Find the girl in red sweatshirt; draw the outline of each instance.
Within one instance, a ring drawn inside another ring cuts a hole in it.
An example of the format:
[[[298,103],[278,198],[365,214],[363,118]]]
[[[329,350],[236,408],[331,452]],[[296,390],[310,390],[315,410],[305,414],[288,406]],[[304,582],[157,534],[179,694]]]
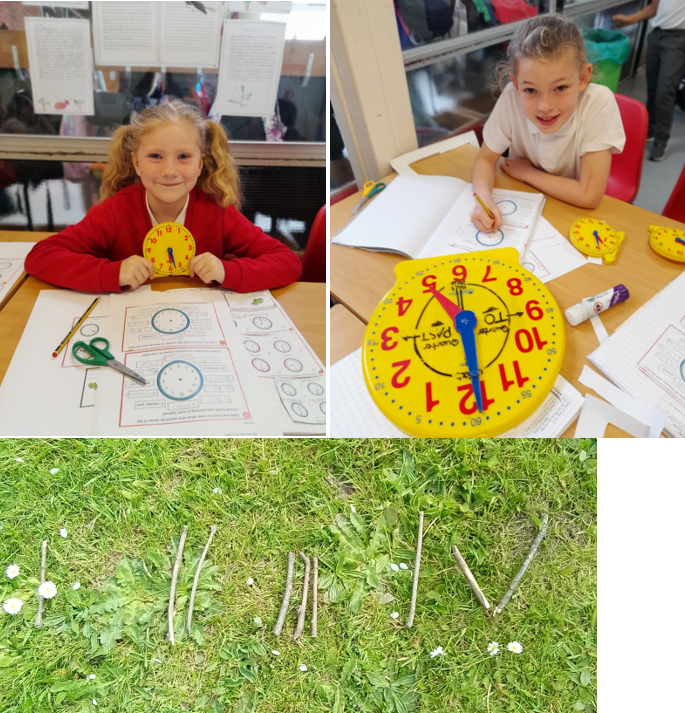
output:
[[[153,265],[143,254],[143,241],[147,233],[158,223],[173,221],[186,226],[195,239],[196,255],[190,262],[190,273],[208,284],[217,283],[224,288],[242,292],[280,287],[297,280],[302,272],[300,260],[289,248],[266,234],[247,220],[238,210],[240,195],[238,174],[223,126],[203,119],[197,109],[177,100],[131,115],[131,124],[119,127],[113,134],[109,159],[104,171],[99,203],[90,210],[82,221],[36,244],[24,262],[26,271],[37,278],[59,286],[90,292],[119,292],[126,286],[135,289],[153,276]]]

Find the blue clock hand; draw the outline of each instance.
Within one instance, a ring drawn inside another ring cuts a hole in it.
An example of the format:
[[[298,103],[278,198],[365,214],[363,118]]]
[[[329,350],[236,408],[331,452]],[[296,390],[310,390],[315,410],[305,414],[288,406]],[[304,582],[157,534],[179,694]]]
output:
[[[173,255],[173,249],[170,247],[168,247],[167,251],[169,255],[171,261],[175,269],[175,267],[176,267]]]
[[[467,365],[473,389],[474,395],[479,412],[483,412],[482,396],[481,392],[480,383],[478,362],[475,338],[475,328],[477,323],[477,319],[473,311],[468,310],[464,310],[455,315],[455,327],[460,334],[466,358]]]

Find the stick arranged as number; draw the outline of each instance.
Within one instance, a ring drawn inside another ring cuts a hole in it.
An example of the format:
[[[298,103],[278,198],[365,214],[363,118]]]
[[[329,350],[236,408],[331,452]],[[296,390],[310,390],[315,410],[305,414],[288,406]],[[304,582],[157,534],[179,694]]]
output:
[[[292,589],[292,581],[294,562],[294,556],[292,552],[289,552],[287,569],[286,586],[281,608],[277,621],[272,632],[277,636],[279,636],[282,630],[290,601]]]
[[[455,545],[450,549],[453,555],[464,575],[468,583],[477,597],[487,613],[490,608],[490,604],[479,586],[466,562],[457,547]]]
[[[406,625],[408,628],[412,628],[415,612],[419,574],[423,532],[423,524],[424,514],[422,510],[419,514],[419,523],[414,574],[412,593],[410,610]]]
[[[41,586],[45,582],[46,562],[46,558],[47,540],[43,540],[41,548],[41,559],[40,582]],[[38,599],[38,609],[35,621],[35,627],[42,627],[42,618],[44,603],[44,597],[39,594]]]
[[[312,601],[312,612],[311,633],[311,637],[317,638],[317,616],[318,594],[318,557],[314,556],[312,559],[313,567]]]
[[[302,600],[300,605],[298,608],[298,619],[296,628],[293,634],[293,640],[296,641],[300,638],[304,628],[309,584],[310,570],[311,563],[309,558],[301,551],[299,555],[305,565],[305,569]]]
[[[542,540],[546,535],[549,517],[545,514],[542,521],[542,525],[540,531],[535,539],[523,564],[513,579],[507,591],[502,599],[494,610],[493,616],[499,614],[509,601],[512,595],[536,554]]]
[[[168,610],[168,627],[169,631],[168,635],[172,645],[175,645],[174,626],[173,618],[176,584],[179,570],[182,559],[183,550],[188,528],[184,526],[181,533],[172,574],[170,594]]]
[[[187,630],[189,634],[191,630],[192,617],[194,606],[194,602],[197,588],[202,567],[213,537],[217,530],[217,526],[212,526],[210,529],[210,535],[197,566],[192,588],[187,619]]]

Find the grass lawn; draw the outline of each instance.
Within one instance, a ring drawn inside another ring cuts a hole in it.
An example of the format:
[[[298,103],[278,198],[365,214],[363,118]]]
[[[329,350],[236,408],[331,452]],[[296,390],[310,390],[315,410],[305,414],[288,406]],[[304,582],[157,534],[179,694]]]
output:
[[[596,442],[589,440],[278,440],[0,440],[0,604],[10,598],[22,598],[23,610],[13,616],[0,609],[0,712],[87,711],[143,712],[206,711],[233,713],[390,712],[556,713],[596,709]],[[288,550],[319,556],[318,638],[310,638],[309,612],[301,643],[292,642],[304,568],[296,556],[293,596],[282,636],[271,633],[283,598]],[[497,604],[526,555],[545,512],[550,518],[548,535],[511,601],[497,618],[487,617],[450,554],[450,546],[457,544],[491,604]],[[176,646],[166,640],[170,572],[182,526],[189,528],[177,590]],[[42,628],[35,628],[42,539],[48,539],[47,578],[56,584],[58,594],[45,602]],[[212,525],[218,527],[200,578],[191,635],[183,632],[195,567]],[[415,622],[407,629],[419,510],[426,512]],[[523,644],[521,655],[506,650],[510,640]],[[4,571],[15,563],[21,574],[10,580]],[[490,657],[486,646],[499,641],[500,653]],[[394,572],[389,563],[408,566]],[[440,646],[445,655],[429,656]]]

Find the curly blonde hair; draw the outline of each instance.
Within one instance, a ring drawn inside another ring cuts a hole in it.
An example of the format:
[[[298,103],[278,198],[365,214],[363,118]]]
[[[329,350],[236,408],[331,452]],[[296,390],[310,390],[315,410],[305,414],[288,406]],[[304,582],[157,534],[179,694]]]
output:
[[[239,172],[230,151],[227,135],[222,125],[205,119],[196,108],[177,100],[147,108],[143,112],[131,114],[130,124],[121,126],[113,132],[108,161],[104,170],[99,196],[100,202],[112,196],[124,187],[141,182],[132,164],[132,153],[137,152],[142,136],[167,122],[186,123],[196,129],[203,160],[203,167],[196,185],[223,207],[231,205],[239,208],[241,199]]]
[[[510,73],[516,74],[517,66],[520,59],[527,58],[545,61],[556,58],[564,52],[571,51],[580,71],[587,61],[583,37],[575,22],[561,15],[542,15],[530,19],[520,27],[508,45],[506,58],[499,62],[495,69],[496,86],[501,92],[510,80]]]

